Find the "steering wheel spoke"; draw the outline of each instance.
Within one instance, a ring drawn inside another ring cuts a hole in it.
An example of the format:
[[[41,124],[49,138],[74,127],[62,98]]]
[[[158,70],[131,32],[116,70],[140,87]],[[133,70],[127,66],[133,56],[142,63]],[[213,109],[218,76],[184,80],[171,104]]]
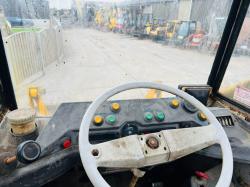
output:
[[[153,133],[144,135],[133,135],[106,142],[95,145],[92,146],[92,152],[97,151],[100,153],[96,156],[94,156],[96,160],[96,165],[100,167],[127,168],[139,168],[163,163],[168,162],[169,158],[169,150],[162,132],[157,133]]]
[[[137,135],[134,135],[126,137],[94,145],[92,145],[92,155],[95,157],[96,161],[96,165],[99,167],[109,167],[128,168],[133,168],[138,167],[143,164],[144,160],[144,155],[142,151],[140,143],[139,143]],[[98,152],[98,155],[93,155],[94,152]]]
[[[210,126],[200,127],[179,129],[169,130],[164,130],[158,133],[154,133],[143,135],[133,135],[102,143],[94,145],[92,145],[92,154],[96,161],[96,165],[99,167],[122,168],[138,168],[153,165],[164,163],[175,160],[200,150],[216,143],[216,131],[213,126],[209,125]]]
[[[213,125],[207,125],[209,126],[200,127],[186,128],[182,129],[166,130],[163,131],[164,137],[167,143],[170,152],[169,161],[172,161],[200,150],[217,143],[216,130]]]

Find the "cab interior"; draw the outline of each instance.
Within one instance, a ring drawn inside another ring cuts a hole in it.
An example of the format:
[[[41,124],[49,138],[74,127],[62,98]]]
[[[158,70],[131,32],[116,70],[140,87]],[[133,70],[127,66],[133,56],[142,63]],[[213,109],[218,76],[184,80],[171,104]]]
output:
[[[222,83],[229,66],[231,57],[235,55],[236,44],[249,8],[250,0],[233,0],[215,56],[213,60],[212,67],[206,82],[197,85],[195,79],[193,84],[186,84],[185,79],[174,88],[165,83],[142,81],[133,81],[129,83],[115,84],[111,88],[99,93],[93,100],[72,102],[61,102],[50,116],[39,116],[36,107],[19,107],[16,96],[13,79],[4,44],[4,36],[0,36],[0,105],[1,109],[0,138],[0,186],[83,186],[156,187],[174,186],[179,187],[228,187],[246,187],[250,185],[249,175],[250,167],[250,141],[249,137],[250,129],[250,110],[249,105],[250,93],[248,83],[244,83],[225,88],[221,88]],[[119,93],[127,90],[139,88],[149,89],[149,95],[155,94],[155,97],[121,99]],[[30,89],[28,93],[36,95],[37,89]],[[236,89],[243,94],[232,97]],[[200,72],[201,66],[194,69],[194,73]],[[170,94],[158,97],[163,92],[169,92]],[[95,20],[89,19],[88,26]],[[114,99],[108,99],[117,94]],[[90,13],[94,9],[89,7]],[[243,85],[244,89],[240,90]]]

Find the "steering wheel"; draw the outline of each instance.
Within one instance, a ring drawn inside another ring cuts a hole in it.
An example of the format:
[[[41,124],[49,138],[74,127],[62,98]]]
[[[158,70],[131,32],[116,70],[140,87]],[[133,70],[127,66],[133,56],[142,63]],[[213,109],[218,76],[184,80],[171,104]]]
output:
[[[88,108],[82,120],[79,133],[79,148],[81,160],[85,170],[90,180],[95,187],[109,187],[109,185],[100,174],[97,168],[99,167],[122,168],[139,168],[173,161],[182,157],[200,150],[216,143],[220,144],[222,152],[222,158],[223,160],[221,173],[218,181],[216,187],[227,187],[230,185],[233,171],[233,158],[230,143],[224,130],[216,118],[207,107],[206,107],[195,98],[180,90],[158,83],[138,82],[121,85],[109,90],[97,98]],[[132,135],[98,144],[92,145],[89,141],[89,129],[96,111],[101,104],[114,95],[127,90],[136,89],[138,88],[148,88],[161,90],[173,94],[182,98],[187,101],[206,115],[209,122],[207,126],[160,131],[160,132],[142,135]]]

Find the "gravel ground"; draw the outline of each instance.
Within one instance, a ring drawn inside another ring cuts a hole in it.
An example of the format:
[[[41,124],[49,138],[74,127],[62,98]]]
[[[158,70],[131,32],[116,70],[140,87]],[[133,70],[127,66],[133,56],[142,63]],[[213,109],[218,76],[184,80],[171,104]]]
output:
[[[92,100],[104,91],[119,84],[134,81],[148,81],[161,82],[176,87],[180,84],[206,84],[212,65],[214,56],[198,52],[194,50],[188,50],[180,49],[154,42],[150,40],[140,40],[124,35],[98,31],[93,29],[74,28],[64,30],[64,47],[65,55],[64,62],[59,64],[51,64],[46,70],[45,76],[43,76],[17,90],[17,99],[20,106],[28,106],[27,86],[37,86],[46,91],[42,97],[47,106],[56,106],[62,102],[79,101],[87,101]],[[233,57],[230,66],[230,70],[227,74],[226,80],[222,85],[228,85],[244,79],[250,79],[249,65],[250,61],[250,57]],[[114,98],[133,98],[144,97],[146,90],[138,90],[121,93]]]

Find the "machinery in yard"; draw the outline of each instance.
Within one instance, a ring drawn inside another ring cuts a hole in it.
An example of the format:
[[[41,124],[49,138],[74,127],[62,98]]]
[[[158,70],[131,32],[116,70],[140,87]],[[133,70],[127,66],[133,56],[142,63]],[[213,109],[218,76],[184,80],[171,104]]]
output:
[[[117,22],[115,29],[115,30],[120,33],[123,33],[124,27],[124,18],[121,14],[119,17],[118,15]]]
[[[176,33],[176,34],[173,40],[174,40],[174,44],[177,46],[185,46],[189,36],[195,33],[197,28],[197,22],[195,21],[181,21],[177,32]]]
[[[166,31],[165,35],[168,40],[170,40],[174,38],[178,30],[181,23],[181,21],[175,20],[171,20],[173,21],[168,21],[166,27]]]
[[[238,51],[239,55],[250,56],[250,29],[249,31],[250,23],[250,17],[246,17],[243,23],[242,29],[241,31],[240,38],[238,39],[236,47],[238,48]]]
[[[114,31],[115,31],[117,24],[117,19],[115,15],[113,14],[111,14],[109,18],[109,22],[108,26],[109,30]]]
[[[102,13],[102,11],[100,10],[96,12],[95,17],[95,21],[97,28],[101,28],[103,25],[104,21],[103,18],[104,20]]]
[[[249,38],[247,38],[243,41],[242,42],[239,46],[238,48],[240,55],[249,56],[250,56],[250,35]]]
[[[142,14],[140,26],[139,32],[140,38],[149,38],[150,36],[150,32],[152,32],[153,26],[153,19],[152,14]]]
[[[129,22],[130,32],[129,34],[133,36],[141,39],[149,37],[149,34],[152,28],[152,14],[144,13],[143,13],[141,8],[138,6],[134,6],[131,11],[129,11],[130,13],[128,17],[129,17]]]
[[[196,31],[196,32],[188,36],[188,38],[187,38],[185,43],[184,46],[190,48],[194,48],[201,49],[203,42],[202,44],[203,40],[204,36],[205,38],[205,33],[202,31]]]
[[[225,27],[226,22],[226,18],[224,17],[214,17],[216,18],[212,19],[208,33],[203,37],[201,48],[202,51],[209,51],[210,54],[214,54],[217,50],[218,49],[220,40],[222,36],[224,25]]]
[[[157,35],[157,28],[159,25],[159,20],[155,18],[153,19],[152,20],[152,21],[146,23],[145,28],[145,34],[146,34],[148,38],[152,38]]]
[[[155,19],[153,25],[153,26],[150,32],[149,33],[150,38],[152,38],[154,40],[163,40],[165,39],[164,35],[165,37],[166,27],[166,21],[163,19]]]

